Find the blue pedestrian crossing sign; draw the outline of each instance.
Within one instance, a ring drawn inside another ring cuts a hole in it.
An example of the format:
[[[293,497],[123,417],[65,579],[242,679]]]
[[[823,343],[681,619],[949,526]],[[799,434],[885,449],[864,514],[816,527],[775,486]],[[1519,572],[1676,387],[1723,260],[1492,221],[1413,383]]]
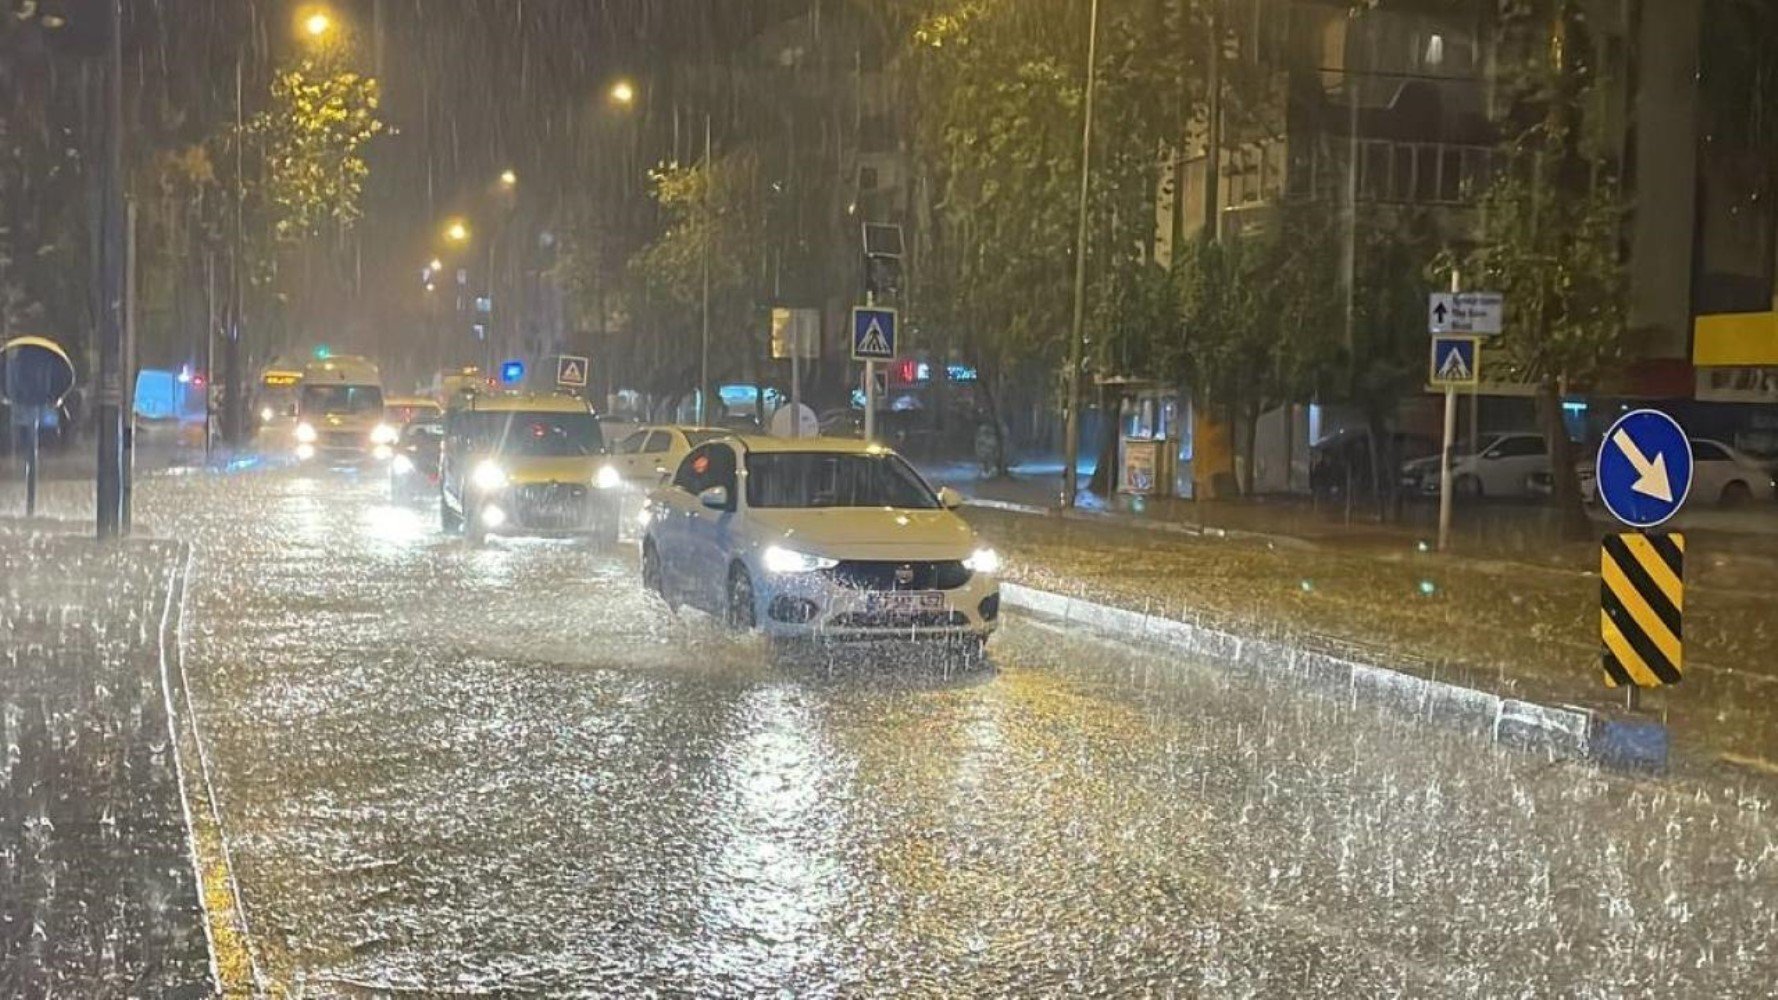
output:
[[[1440,388],[1463,386],[1473,387],[1479,383],[1479,340],[1474,336],[1434,335],[1432,339],[1429,382],[1432,386]]]
[[[852,361],[874,361],[891,360],[896,357],[897,313],[893,309],[874,307],[855,307],[852,316]]]
[[[1659,411],[1643,409],[1626,413],[1614,423],[1601,442],[1596,461],[1596,480],[1599,497],[1612,515],[1631,527],[1650,528],[1669,520],[1682,508],[1691,488],[1694,466],[1692,449],[1684,430],[1673,418]]]

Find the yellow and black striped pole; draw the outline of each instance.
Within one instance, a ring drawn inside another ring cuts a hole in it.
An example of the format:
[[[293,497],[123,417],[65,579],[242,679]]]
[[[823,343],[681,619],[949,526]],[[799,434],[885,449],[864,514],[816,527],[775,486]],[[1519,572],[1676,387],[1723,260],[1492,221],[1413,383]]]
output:
[[[1605,685],[1629,688],[1632,705],[1636,689],[1678,684],[1683,678],[1684,535],[1679,533],[1629,533],[1607,536],[1603,541],[1601,563],[1601,620]]]

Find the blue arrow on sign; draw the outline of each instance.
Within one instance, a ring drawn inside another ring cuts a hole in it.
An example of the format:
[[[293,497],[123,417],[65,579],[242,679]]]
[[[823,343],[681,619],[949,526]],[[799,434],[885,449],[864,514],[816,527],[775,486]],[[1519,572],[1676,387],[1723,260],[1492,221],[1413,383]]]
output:
[[[1601,443],[1596,462],[1596,478],[1599,495],[1608,510],[1623,523],[1638,528],[1651,528],[1668,520],[1680,510],[1688,497],[1693,475],[1693,457],[1690,443],[1679,423],[1663,412],[1643,409],[1626,413],[1613,424]]]

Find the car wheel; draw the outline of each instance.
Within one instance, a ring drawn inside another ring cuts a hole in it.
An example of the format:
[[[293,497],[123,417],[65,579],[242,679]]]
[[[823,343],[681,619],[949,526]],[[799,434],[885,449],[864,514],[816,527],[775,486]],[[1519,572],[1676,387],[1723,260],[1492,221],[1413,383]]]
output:
[[[1465,474],[1456,478],[1453,485],[1454,495],[1458,498],[1466,500],[1473,500],[1481,498],[1483,494],[1482,484],[1477,476]]]
[[[655,544],[651,541],[645,541],[643,548],[641,574],[644,589],[666,599],[666,595],[660,557]]]
[[[448,504],[441,495],[439,502],[440,524],[441,530],[447,534],[460,534],[464,525],[460,514],[450,508]]]
[[[1726,508],[1738,508],[1744,506],[1752,499],[1752,493],[1748,484],[1737,479],[1725,485],[1720,496],[1720,505]]]
[[[738,631],[751,631],[756,625],[756,615],[754,589],[750,576],[745,567],[738,563],[730,569],[728,592],[728,599],[725,618],[728,626]]]

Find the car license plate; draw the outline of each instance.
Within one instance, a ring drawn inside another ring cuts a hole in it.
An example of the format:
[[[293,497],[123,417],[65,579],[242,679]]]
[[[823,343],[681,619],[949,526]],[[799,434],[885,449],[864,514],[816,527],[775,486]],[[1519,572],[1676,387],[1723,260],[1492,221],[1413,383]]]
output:
[[[870,594],[867,599],[867,610],[871,612],[893,614],[916,614],[924,612],[942,611],[944,607],[944,598],[942,593],[934,591],[916,591],[912,592],[879,592]]]

